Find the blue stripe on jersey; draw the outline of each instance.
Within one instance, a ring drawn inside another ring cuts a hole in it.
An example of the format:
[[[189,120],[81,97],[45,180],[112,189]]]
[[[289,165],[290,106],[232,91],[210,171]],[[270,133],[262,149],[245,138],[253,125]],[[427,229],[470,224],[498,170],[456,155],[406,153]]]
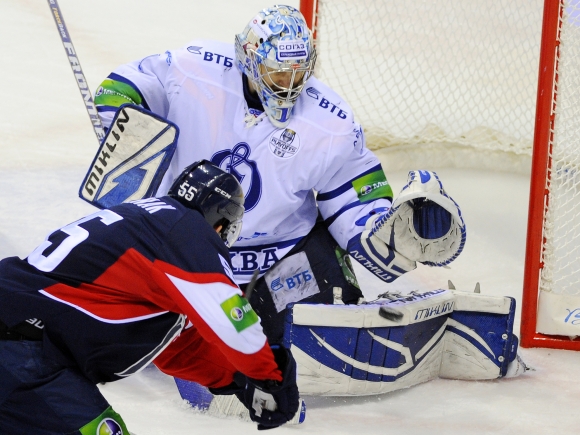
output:
[[[150,111],[151,110],[143,95],[139,89],[133,82],[126,78],[122,76],[115,73],[111,73],[108,77],[110,79],[124,83],[130,86],[138,93],[141,98],[142,105],[145,109]]]
[[[117,112],[119,109],[119,107],[113,106],[97,106],[97,111],[100,112]]]
[[[355,180],[364,176],[382,169],[380,163],[370,169],[354,177],[339,187],[331,191],[323,193],[319,193],[317,196],[317,201],[324,201],[329,200],[335,198],[339,196],[353,187],[352,182]]]
[[[235,246],[229,249],[230,252],[235,252],[260,251],[271,248],[283,249],[297,244],[304,237],[297,238],[281,242],[261,245],[243,246],[233,245]]]
[[[333,215],[326,219],[325,218],[325,223],[329,226],[342,214],[347,211],[355,207],[361,206],[365,206],[368,204],[363,204],[358,201],[358,200],[354,202],[346,205],[339,210]]]

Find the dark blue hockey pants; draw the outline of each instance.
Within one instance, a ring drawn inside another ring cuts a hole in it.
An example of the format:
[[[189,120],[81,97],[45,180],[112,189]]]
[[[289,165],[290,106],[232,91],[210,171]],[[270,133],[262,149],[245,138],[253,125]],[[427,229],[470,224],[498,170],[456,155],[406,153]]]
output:
[[[42,341],[10,340],[0,340],[0,435],[34,435],[79,434],[79,429],[103,413],[110,406],[97,387],[73,368],[67,368],[42,356]]]

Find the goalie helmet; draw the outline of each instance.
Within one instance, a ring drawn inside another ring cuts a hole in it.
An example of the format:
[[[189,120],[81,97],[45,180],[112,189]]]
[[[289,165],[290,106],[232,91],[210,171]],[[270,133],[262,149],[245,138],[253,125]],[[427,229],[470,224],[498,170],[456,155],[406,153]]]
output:
[[[187,207],[199,211],[213,228],[223,226],[219,233],[226,246],[231,247],[240,234],[244,209],[244,197],[242,187],[234,176],[222,170],[207,160],[202,160],[187,167],[175,180],[168,192],[168,196],[174,198]]]
[[[277,5],[261,11],[251,20],[242,33],[238,34],[235,41],[237,66],[249,79],[256,91],[267,115],[275,127],[284,128],[289,122],[292,110],[306,82],[313,72],[316,58],[316,54],[311,33],[302,14],[296,9],[290,6]]]

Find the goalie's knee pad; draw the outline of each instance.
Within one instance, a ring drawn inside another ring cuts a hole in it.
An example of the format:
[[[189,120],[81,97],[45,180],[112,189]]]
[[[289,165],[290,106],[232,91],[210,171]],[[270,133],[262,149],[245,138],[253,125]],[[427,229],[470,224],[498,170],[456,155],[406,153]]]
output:
[[[390,296],[391,300],[354,306],[297,304],[290,307],[284,343],[290,347],[298,367],[298,386],[303,395],[363,395],[384,393],[408,387],[440,376],[455,379],[494,379],[505,375],[509,362],[516,358],[517,340],[512,334],[514,306],[513,299],[492,297],[440,290],[420,294],[415,292],[411,295],[396,297]],[[381,306],[401,314],[394,320],[382,317],[379,313]]]

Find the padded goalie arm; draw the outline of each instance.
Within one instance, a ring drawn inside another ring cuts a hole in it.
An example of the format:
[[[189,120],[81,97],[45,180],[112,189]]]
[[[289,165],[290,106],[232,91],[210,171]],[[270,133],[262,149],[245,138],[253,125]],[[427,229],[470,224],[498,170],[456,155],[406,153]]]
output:
[[[366,230],[349,241],[347,249],[351,257],[356,260],[368,270],[384,281],[390,283],[405,273],[410,271],[416,268],[416,262],[407,258],[393,249],[376,236],[372,234],[370,230]]]

